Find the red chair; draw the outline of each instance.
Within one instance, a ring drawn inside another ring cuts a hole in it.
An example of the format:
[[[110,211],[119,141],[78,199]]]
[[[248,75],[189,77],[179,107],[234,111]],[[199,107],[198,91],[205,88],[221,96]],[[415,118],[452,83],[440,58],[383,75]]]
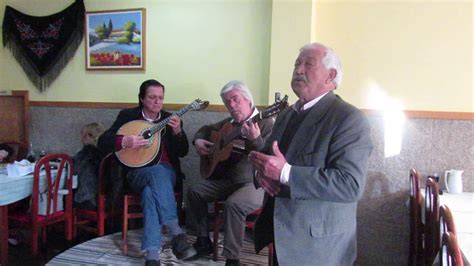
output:
[[[219,230],[224,221],[221,212],[223,211],[225,203],[222,201],[214,201],[214,209],[213,232],[213,260],[216,261],[218,260],[218,250]],[[248,215],[247,218],[252,217],[255,219],[247,219],[245,227],[253,231],[256,217],[261,213],[262,209],[258,208],[253,212]],[[273,265],[273,242],[269,246],[268,265]]]
[[[425,194],[425,206],[424,243],[424,257],[426,265],[431,265],[438,251],[440,241],[439,236],[439,187],[436,181],[432,178],[428,178],[426,183]]]
[[[440,251],[441,251],[440,261],[440,265],[457,266],[464,266],[461,252],[457,242],[456,236],[454,233],[450,232],[445,232],[443,235],[442,239],[442,243]]]
[[[417,171],[413,167],[410,171],[409,179],[410,185],[410,238],[409,261],[409,265],[424,265],[423,256],[423,224],[421,220],[422,204],[420,188],[420,177]]]
[[[141,205],[141,197],[137,194],[124,194],[123,210],[122,233],[122,251],[125,256],[128,252],[128,243],[127,239],[128,229],[128,223],[129,219],[134,219],[143,218],[143,214],[140,207]]]
[[[129,219],[134,219],[143,218],[143,213],[141,209],[141,199],[140,195],[136,194],[124,194],[123,210],[122,231],[122,251],[125,256],[128,252],[128,243],[127,239],[128,229],[128,223]],[[177,213],[179,217],[183,217],[180,215],[182,212],[182,204],[183,200],[181,192],[175,192],[175,196],[177,204]]]
[[[12,162],[16,160],[18,160],[25,159],[27,155],[28,151],[28,146],[24,143],[16,141],[7,141],[0,144],[5,144],[12,148],[13,150],[13,154],[8,156],[8,162]]]
[[[73,232],[73,194],[72,187],[73,181],[72,177],[73,169],[73,160],[68,154],[49,154],[40,159],[36,164],[34,171],[34,177],[32,194],[31,199],[31,212],[12,213],[8,218],[12,223],[31,230],[31,247],[33,256],[38,255],[38,243],[39,233],[42,232],[43,245],[47,241],[46,227],[59,222],[65,222],[65,234],[68,241],[72,240]],[[45,211],[44,215],[39,215],[40,196],[45,202]],[[63,199],[58,197],[60,195],[66,195],[65,206],[64,210],[60,210],[59,206]]]
[[[76,237],[78,228],[94,233],[98,236],[103,236],[105,233],[105,223],[106,219],[114,217],[118,217],[121,213],[114,211],[106,212],[106,200],[107,184],[106,179],[115,178],[111,176],[111,168],[113,167],[112,163],[114,159],[113,152],[104,157],[100,164],[98,176],[98,185],[97,206],[97,210],[90,210],[75,208],[74,213],[74,225],[75,223],[74,237]],[[95,226],[88,225],[92,222],[95,223]]]

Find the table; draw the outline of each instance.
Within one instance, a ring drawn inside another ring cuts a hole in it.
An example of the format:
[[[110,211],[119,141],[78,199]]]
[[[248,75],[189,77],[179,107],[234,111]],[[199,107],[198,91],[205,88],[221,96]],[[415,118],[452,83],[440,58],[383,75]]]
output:
[[[440,202],[440,206],[444,205],[448,206],[452,213],[456,230],[458,244],[463,254],[469,263],[474,263],[474,193],[470,193],[452,194],[446,192],[439,196]]]
[[[456,229],[457,241],[462,253],[465,265],[469,265],[474,262],[474,192],[464,192],[460,194],[453,194],[443,191],[443,195],[439,195],[439,205],[447,205],[451,211]],[[423,225],[425,222],[425,189],[423,187],[421,191],[422,203],[421,218]],[[440,262],[439,261],[438,255],[435,260],[435,264]]]
[[[5,168],[1,169],[0,170],[0,238],[1,254],[0,252],[1,260],[1,265],[4,266],[8,265],[8,205],[30,196],[32,192],[33,182],[33,174],[20,177],[8,177],[6,174]],[[40,176],[40,191],[43,191],[46,187],[45,173],[43,172]],[[77,177],[73,176],[73,188],[77,188]]]

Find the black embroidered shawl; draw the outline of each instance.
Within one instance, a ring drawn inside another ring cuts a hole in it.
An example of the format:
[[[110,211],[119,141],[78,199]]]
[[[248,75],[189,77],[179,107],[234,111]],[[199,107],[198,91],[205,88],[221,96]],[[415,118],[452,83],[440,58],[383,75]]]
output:
[[[84,17],[85,9],[83,0],[76,0],[74,3],[62,11],[48,16],[38,17],[26,15],[9,6],[6,6],[3,24],[3,45],[8,47],[12,51],[13,55],[22,67],[28,77],[38,89],[42,92],[57,78],[62,70],[74,55],[83,38],[84,26]]]

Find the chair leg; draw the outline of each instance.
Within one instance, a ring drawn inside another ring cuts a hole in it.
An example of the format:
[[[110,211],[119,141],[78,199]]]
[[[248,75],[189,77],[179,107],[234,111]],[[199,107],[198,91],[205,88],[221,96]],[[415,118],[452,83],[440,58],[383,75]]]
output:
[[[273,243],[270,243],[268,246],[269,251],[268,256],[268,264],[269,266],[273,266],[274,249]]]
[[[185,223],[183,215],[182,203],[182,199],[179,199],[177,202],[177,213],[179,225],[185,225]]]
[[[126,195],[124,198],[123,216],[122,233],[122,250],[124,255],[127,255],[128,251],[127,237],[128,225],[128,200]]]
[[[32,227],[31,236],[31,248],[32,256],[34,257],[38,255],[38,240],[39,234],[38,229],[39,231],[38,227],[34,226]]]
[[[99,236],[103,236],[105,233],[105,221],[106,217],[105,202],[105,196],[101,195],[99,197],[99,202],[97,212],[97,235]]]
[[[97,234],[99,237],[104,235],[105,233],[105,220],[106,218],[104,213],[101,213],[99,210],[99,213],[97,215]]]
[[[48,227],[46,226],[44,227],[43,227],[41,231],[42,233],[42,243],[44,246],[47,242],[47,229]]]
[[[219,227],[220,225],[218,219],[219,221],[218,213],[216,213],[214,218],[213,233],[213,260],[216,261],[218,260],[218,249],[219,231]]]
[[[65,221],[66,227],[66,238],[69,242],[70,241],[73,239],[73,235],[74,225],[73,218],[70,214],[66,219]]]
[[[77,235],[77,225],[78,227],[77,223],[78,217],[77,219],[77,215],[76,213],[73,217],[73,230],[72,235],[73,239],[76,239]]]

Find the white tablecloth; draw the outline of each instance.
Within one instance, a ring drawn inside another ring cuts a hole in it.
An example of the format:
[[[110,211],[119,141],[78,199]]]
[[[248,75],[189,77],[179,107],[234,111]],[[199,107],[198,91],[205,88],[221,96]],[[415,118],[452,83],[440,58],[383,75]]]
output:
[[[6,205],[20,200],[27,197],[31,195],[32,191],[33,183],[33,174],[26,175],[21,177],[7,177],[5,169],[0,169],[0,206]],[[45,177],[45,173],[46,172],[42,171],[40,176],[41,180],[40,185],[40,191],[45,190],[46,186]],[[74,175],[73,180],[73,188],[77,188],[77,179]]]

